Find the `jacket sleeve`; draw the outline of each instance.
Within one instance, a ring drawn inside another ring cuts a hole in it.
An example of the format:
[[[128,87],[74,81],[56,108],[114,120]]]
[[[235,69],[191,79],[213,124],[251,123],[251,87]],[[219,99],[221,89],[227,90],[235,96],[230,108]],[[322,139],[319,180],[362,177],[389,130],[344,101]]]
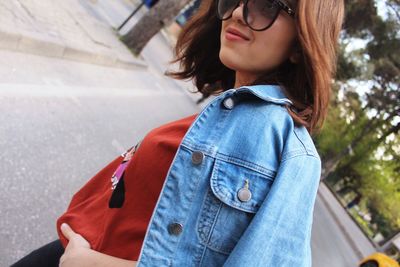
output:
[[[307,155],[301,155],[286,160],[281,163],[276,175],[275,179],[267,196],[224,264],[227,267],[251,266],[282,267],[311,267],[311,232],[314,206],[320,179],[321,169],[321,162],[319,157]]]

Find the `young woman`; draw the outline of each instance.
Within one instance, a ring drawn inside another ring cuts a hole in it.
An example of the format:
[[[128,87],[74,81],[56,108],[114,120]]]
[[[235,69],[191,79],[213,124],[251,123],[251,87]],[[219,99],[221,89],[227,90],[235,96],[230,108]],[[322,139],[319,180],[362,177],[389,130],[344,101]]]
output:
[[[194,78],[198,90],[205,96],[217,95],[201,112],[166,124],[152,130],[142,140],[103,169],[75,194],[67,210],[57,222],[60,239],[33,252],[14,266],[57,266],[60,258],[60,266],[290,266],[311,266],[311,233],[313,209],[320,177],[321,163],[310,134],[321,126],[327,111],[331,82],[335,71],[336,45],[343,18],[343,2],[336,0],[317,1],[313,0],[203,0],[199,10],[183,29],[176,46],[176,61],[181,62],[182,71],[167,74],[178,79]]]

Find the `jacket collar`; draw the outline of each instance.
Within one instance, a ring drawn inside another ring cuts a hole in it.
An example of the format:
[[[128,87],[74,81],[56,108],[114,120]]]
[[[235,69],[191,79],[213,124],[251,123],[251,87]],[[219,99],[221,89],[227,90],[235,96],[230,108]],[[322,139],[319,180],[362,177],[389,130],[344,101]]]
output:
[[[261,85],[242,86],[236,89],[234,88],[227,91],[232,91],[238,94],[246,93],[250,93],[265,101],[271,102],[282,105],[293,105],[292,101],[287,98],[282,89],[279,85],[268,85],[265,84]]]

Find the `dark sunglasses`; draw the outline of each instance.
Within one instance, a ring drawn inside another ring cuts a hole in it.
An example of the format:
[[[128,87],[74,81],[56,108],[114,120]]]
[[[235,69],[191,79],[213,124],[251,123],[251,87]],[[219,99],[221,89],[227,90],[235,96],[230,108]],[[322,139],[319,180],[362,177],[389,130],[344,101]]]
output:
[[[243,13],[243,17],[246,24],[253,30],[258,31],[262,31],[267,29],[273,25],[278,16],[281,9],[293,18],[295,14],[294,10],[280,0],[218,0],[217,7],[217,11],[219,19],[224,20],[229,19],[232,15],[233,11],[239,6],[242,1],[244,2]]]

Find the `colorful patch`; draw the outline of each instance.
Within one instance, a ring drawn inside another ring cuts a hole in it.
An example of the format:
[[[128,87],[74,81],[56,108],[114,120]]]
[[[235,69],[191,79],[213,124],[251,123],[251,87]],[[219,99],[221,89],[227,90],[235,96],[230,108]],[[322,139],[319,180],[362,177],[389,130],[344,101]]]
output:
[[[136,145],[128,149],[127,151],[120,155],[124,158],[120,165],[119,165],[114,173],[111,178],[111,188],[113,191],[116,187],[116,186],[120,180],[130,160],[133,156],[138,148],[141,142],[140,140]]]
[[[111,182],[112,184],[111,188],[112,190],[112,194],[109,201],[109,208],[121,208],[123,205],[125,198],[125,193],[124,176],[125,170],[129,162],[134,154],[138,148],[141,141],[140,141],[133,147],[132,147],[125,152],[121,155],[124,159],[123,160],[114,173],[111,178]]]

